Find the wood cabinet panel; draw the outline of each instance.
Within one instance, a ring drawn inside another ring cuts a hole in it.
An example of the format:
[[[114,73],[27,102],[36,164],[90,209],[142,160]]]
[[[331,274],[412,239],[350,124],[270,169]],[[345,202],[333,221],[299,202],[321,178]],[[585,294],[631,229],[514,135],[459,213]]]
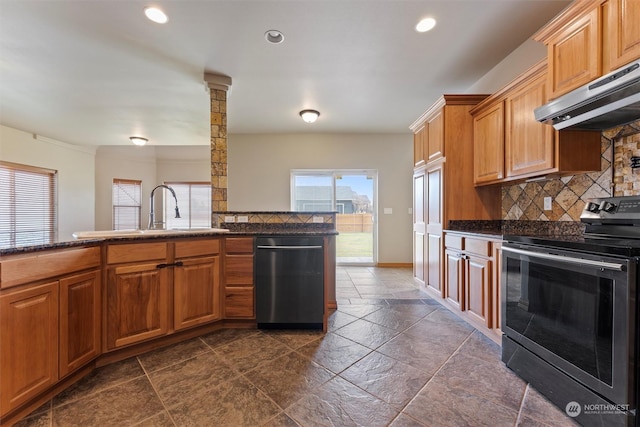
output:
[[[600,36],[601,32],[600,7],[594,7],[587,13],[575,19],[568,25],[550,37],[547,43],[549,66],[550,71],[548,75],[549,87],[549,99],[554,99],[574,89],[590,82],[602,74],[601,59],[601,43]]]
[[[59,329],[60,333],[59,342],[60,347],[59,374],[60,378],[81,367],[99,355],[101,350],[101,277],[100,270],[64,278],[60,280],[60,295],[59,299],[60,305]]]
[[[506,166],[506,176],[509,177],[553,170],[556,163],[555,158],[554,130],[552,126],[538,122],[533,115],[534,109],[546,103],[546,86],[547,82],[546,73],[542,72],[538,76],[518,90],[508,96],[505,102],[506,110],[505,154]]]
[[[226,255],[225,260],[225,283],[227,286],[248,285],[253,285],[254,281],[254,274],[253,269],[254,259],[253,255]]]
[[[605,18],[603,32],[604,53],[603,51],[604,68],[603,73],[609,72],[619,68],[640,57],[640,1],[636,0],[609,0],[605,5]]]
[[[157,264],[152,263],[118,267],[112,267],[108,269],[108,279],[107,292],[108,310],[106,330],[107,334],[107,348],[112,349],[166,334],[168,330],[169,316],[169,275],[172,269],[166,268],[157,268]]]
[[[483,258],[469,255],[466,261],[466,310],[489,328],[491,328],[492,318],[490,314],[490,304],[491,300],[490,289],[490,281],[491,277],[490,260]]]
[[[442,262],[443,252],[442,237],[441,233],[435,234],[428,233],[427,236],[427,267],[428,271],[427,275],[427,287],[436,292],[437,294],[442,295],[443,290],[442,283],[442,269],[443,265]]]
[[[459,251],[452,250],[445,250],[445,298],[460,310],[464,310],[464,303],[463,299],[464,293],[463,287],[464,281],[464,277],[463,260]]]
[[[427,161],[432,161],[440,158],[444,156],[444,124],[443,111],[440,111],[431,118],[429,119],[427,127],[427,137],[426,141],[427,153]]]
[[[130,243],[128,244],[114,244],[107,246],[107,263],[111,264],[157,260],[163,260],[167,259],[168,252],[167,243]]]
[[[174,254],[175,252],[175,258],[182,258],[211,255],[215,255],[220,253],[220,239],[207,239],[203,240],[198,240],[180,241],[175,243]]]
[[[224,318],[255,318],[254,289],[253,287],[225,287],[225,298],[224,305],[225,309]]]
[[[413,261],[414,277],[424,284],[425,280],[425,269],[426,247],[425,234],[426,230],[425,201],[425,177],[424,168],[414,174],[413,181],[413,190],[414,194],[413,201],[413,213],[414,217],[413,226]]]
[[[218,256],[182,260],[183,265],[175,268],[174,275],[174,328],[177,330],[198,325],[220,319],[220,305],[221,301],[220,294],[220,260]]]
[[[21,256],[14,256],[9,259],[0,262],[0,288],[6,288],[32,282],[86,269],[99,267],[101,260],[101,249],[98,245],[96,247],[59,250]]]
[[[414,153],[414,166],[418,167],[426,163],[425,154],[425,150],[426,128],[424,124],[414,132],[414,139],[413,143]]]
[[[505,140],[504,127],[504,106],[503,102],[499,102],[474,116],[474,146],[473,150],[474,168],[474,184],[478,184],[495,182],[504,178],[504,144]]]
[[[225,249],[226,253],[231,254],[246,253],[251,255],[254,251],[254,239],[251,237],[236,237],[238,238],[226,237],[225,240]]]
[[[58,282],[55,281],[0,296],[0,378],[0,414],[4,414],[24,403],[56,382],[58,377]]]
[[[487,257],[491,256],[491,242],[487,240],[482,239],[478,239],[466,237],[464,240],[464,247],[465,253],[470,253],[478,255]]]

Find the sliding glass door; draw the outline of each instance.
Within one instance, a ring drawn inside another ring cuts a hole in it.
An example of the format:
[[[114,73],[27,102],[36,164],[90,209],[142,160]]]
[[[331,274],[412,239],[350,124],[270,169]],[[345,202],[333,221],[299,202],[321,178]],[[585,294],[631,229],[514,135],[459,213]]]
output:
[[[377,186],[377,171],[373,170],[292,170],[291,175],[291,210],[305,212],[332,211],[337,212],[337,262],[341,264],[375,264],[377,257],[376,222],[375,211],[375,198]]]

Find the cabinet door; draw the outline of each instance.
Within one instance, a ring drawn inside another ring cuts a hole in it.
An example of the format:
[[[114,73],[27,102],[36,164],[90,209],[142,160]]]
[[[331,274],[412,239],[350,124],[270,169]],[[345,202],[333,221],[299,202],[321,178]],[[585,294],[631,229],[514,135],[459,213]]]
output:
[[[554,131],[552,126],[540,123],[534,117],[533,110],[546,102],[546,73],[542,73],[513,94],[509,95],[506,101],[506,127],[505,142],[506,176],[511,177],[545,171],[553,169],[555,165],[554,158]]]
[[[414,166],[422,166],[425,162],[425,147],[424,149],[425,143],[425,138],[426,128],[423,124],[420,128],[418,128],[414,134]]]
[[[101,332],[101,286],[100,271],[75,275],[60,280],[60,363],[59,370],[61,378],[76,369],[82,366],[100,354]]]
[[[108,268],[107,301],[108,312],[106,329],[107,333],[107,348],[112,349],[166,334],[168,330],[169,316],[169,274],[173,272],[173,268],[159,268],[157,263],[114,267]]]
[[[442,232],[443,210],[443,162],[429,168],[426,175],[427,183],[427,206],[426,210],[427,214],[426,232],[427,240],[427,266],[428,272],[426,276],[428,288],[435,291],[442,296],[442,276],[443,236]]]
[[[430,161],[435,160],[444,156],[444,123],[443,114],[442,110],[428,121],[426,142],[427,148],[427,160]]]
[[[174,326],[176,330],[198,325],[220,319],[220,260],[219,256],[180,260],[184,265],[175,268],[174,275]]]
[[[492,315],[493,319],[492,324],[495,331],[500,337],[502,335],[501,328],[501,272],[502,266],[501,257],[502,255],[501,242],[494,242],[493,263],[493,272],[494,272],[491,284],[493,286],[492,295]]]
[[[471,316],[484,323],[487,327],[491,328],[492,320],[490,314],[490,301],[491,297],[490,292],[491,266],[489,260],[471,255],[469,255],[466,261],[466,308]]]
[[[224,304],[225,314],[225,318],[241,318],[250,319],[255,318],[254,289],[253,287],[225,287],[225,299]]]
[[[414,248],[413,252],[414,260],[413,264],[414,272],[414,277],[424,284],[425,278],[425,259],[426,255],[425,246],[426,243],[425,238],[426,227],[425,220],[425,175],[423,171],[414,175],[413,179],[414,203],[413,212],[414,216],[413,233],[413,240]]]
[[[56,382],[58,378],[58,282],[56,281],[0,296],[0,414],[5,414],[12,409],[27,401]]]
[[[640,1],[636,0],[609,0],[606,4],[606,17],[607,27],[603,30],[604,42],[604,52],[605,68],[603,73],[607,73],[623,66],[640,57]]]
[[[501,102],[474,116],[474,147],[473,151],[474,165],[474,182],[476,185],[493,182],[504,178],[504,104]]]
[[[601,43],[600,36],[601,32],[600,13],[600,7],[595,7],[590,12],[579,18],[549,39],[548,46],[549,72],[548,76],[549,84],[549,99],[554,99],[578,87],[588,83],[602,74],[601,59]]]
[[[460,252],[452,250],[445,250],[445,296],[449,301],[457,306],[460,310],[464,310],[464,307],[462,286],[464,282],[464,271],[463,267],[464,263]]]

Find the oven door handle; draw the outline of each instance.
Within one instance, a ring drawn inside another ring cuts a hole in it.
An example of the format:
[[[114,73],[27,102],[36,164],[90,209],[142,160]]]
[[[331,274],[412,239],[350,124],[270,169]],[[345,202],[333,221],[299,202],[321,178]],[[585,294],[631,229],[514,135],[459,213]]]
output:
[[[507,247],[503,246],[501,250],[505,251],[528,256],[551,260],[571,263],[581,265],[600,268],[610,270],[621,271],[625,270],[625,264],[614,263],[578,258],[563,256],[559,255],[542,253]]]

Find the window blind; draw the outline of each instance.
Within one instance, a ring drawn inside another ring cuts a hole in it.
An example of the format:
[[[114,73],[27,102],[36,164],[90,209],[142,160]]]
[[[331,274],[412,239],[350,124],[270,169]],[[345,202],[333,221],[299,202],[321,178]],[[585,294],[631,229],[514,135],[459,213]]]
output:
[[[175,219],[175,202],[172,197],[165,191],[164,204],[164,216],[166,224],[166,228],[206,228],[211,227],[211,184],[208,182],[166,182],[164,183],[174,189],[178,202],[178,206],[180,210],[181,218]]]
[[[57,171],[24,165],[0,161],[0,247],[16,247],[31,244],[51,243],[57,239]]]
[[[113,226],[113,230],[140,229],[141,213],[141,181],[137,180],[118,179],[114,179],[112,188]]]

